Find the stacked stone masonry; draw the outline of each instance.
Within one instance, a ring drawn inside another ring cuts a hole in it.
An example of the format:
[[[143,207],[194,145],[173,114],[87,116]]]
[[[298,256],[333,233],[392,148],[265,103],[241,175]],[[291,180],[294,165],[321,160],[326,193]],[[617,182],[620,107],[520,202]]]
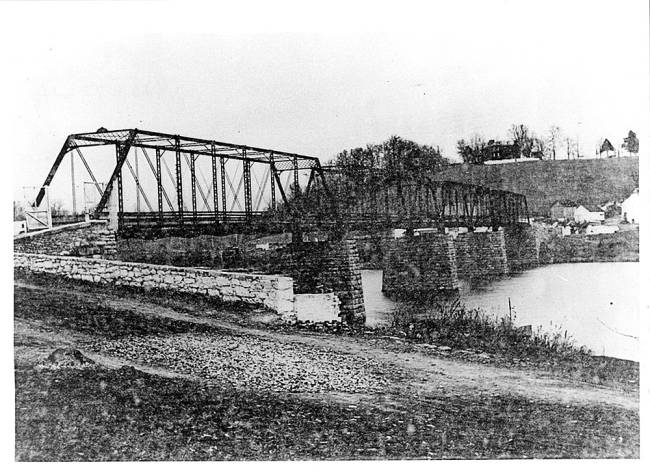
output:
[[[509,226],[503,229],[505,242],[506,252],[510,270],[516,272],[528,269],[537,266],[539,262],[540,239],[536,235],[534,230],[531,226],[525,225],[519,225],[517,226]]]
[[[457,292],[459,287],[455,247],[453,239],[450,235],[439,233],[433,233],[417,236],[384,240],[384,257],[382,290],[386,295],[400,300],[413,298],[418,299],[433,299]]]
[[[116,254],[116,236],[114,231],[109,230],[106,221],[89,221],[91,222],[76,223],[38,232],[33,234],[20,235],[14,238],[14,252],[33,253],[70,256],[92,256],[113,259]]]
[[[509,270],[503,229],[492,232],[470,232],[458,234],[454,241],[456,256],[458,277],[462,280],[486,279],[497,278],[507,274]]]
[[[307,242],[296,243],[270,252],[266,263],[262,266],[266,272],[288,275],[293,278],[295,294],[334,292],[340,301],[340,316],[343,321],[352,324],[363,324],[365,320],[365,310],[359,262],[359,258],[354,240]]]
[[[170,290],[184,293],[204,295],[225,302],[235,302],[261,306],[288,317],[294,314],[293,280],[286,276],[252,274],[150,264],[124,262],[111,260],[39,254],[32,254],[17,252],[14,255],[14,267],[36,273],[53,274],[76,280],[141,288],[147,290],[153,289]]]

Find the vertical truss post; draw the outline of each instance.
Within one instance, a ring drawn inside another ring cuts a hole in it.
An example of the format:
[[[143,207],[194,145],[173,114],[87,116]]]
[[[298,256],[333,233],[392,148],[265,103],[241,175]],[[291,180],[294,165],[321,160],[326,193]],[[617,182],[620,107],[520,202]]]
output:
[[[177,135],[175,138],[175,154],[176,162],[175,160],[176,172],[176,190],[177,196],[178,210],[179,224],[183,227],[183,204],[182,181],[182,169],[180,144],[180,140]]]
[[[252,217],[252,206],[251,173],[251,163],[248,158],[247,151],[244,147],[243,152],[243,168],[244,190],[245,212],[247,221]]]
[[[138,160],[137,147],[134,147],[134,158],[135,174],[135,178],[136,182],[139,182],[139,165]],[[138,219],[139,221],[140,213],[140,187],[136,185],[136,210]]]
[[[196,157],[195,157],[194,153],[190,153],[190,163],[191,185],[192,212],[193,220],[196,224],[197,216],[196,190],[196,174],[195,161]]]
[[[298,196],[300,191],[299,184],[298,164],[298,160],[297,155],[293,154],[293,168],[294,190],[294,196]]]
[[[158,214],[159,220],[162,224],[163,216],[163,189],[162,185],[161,162],[161,150],[157,148],[155,149],[156,161],[156,176],[157,184],[158,206]]]
[[[121,229],[123,220],[123,190],[122,171],[120,167],[117,173],[118,197],[118,225]],[[122,144],[117,143],[116,146],[116,158],[119,166],[120,158],[123,152],[122,148]]]
[[[292,219],[293,223],[292,228],[292,238],[293,242],[298,242],[302,241],[302,232],[300,224],[300,217],[298,216],[298,209],[303,209],[300,205],[297,210],[294,206],[294,211],[292,214]],[[293,195],[296,203],[300,193],[299,183],[298,166],[298,162],[297,155],[293,154],[293,184],[294,190]]]
[[[218,200],[218,192],[217,162],[215,152],[215,146],[214,142],[211,146],[211,155],[212,175],[213,197],[214,213],[215,221],[218,222],[219,218],[218,209],[219,211]]]
[[[72,193],[72,197],[73,215],[77,214],[76,191],[75,181],[74,158],[74,150],[71,150],[70,156],[71,170],[71,179]]]
[[[223,216],[222,221],[226,223],[227,217],[227,210],[226,179],[225,159],[222,155],[220,158],[221,186],[221,190],[222,208]]]
[[[273,152],[270,152],[270,158],[269,156],[271,173],[269,174],[270,180],[271,203],[271,208],[274,212],[276,209],[276,203],[275,184],[275,180],[273,171],[274,167],[274,156]]]

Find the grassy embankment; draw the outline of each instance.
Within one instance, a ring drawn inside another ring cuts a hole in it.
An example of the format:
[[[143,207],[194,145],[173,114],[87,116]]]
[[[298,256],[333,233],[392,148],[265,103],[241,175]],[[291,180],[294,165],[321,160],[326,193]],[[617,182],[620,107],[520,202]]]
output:
[[[421,343],[447,347],[458,350],[469,350],[489,357],[491,363],[512,366],[524,366],[535,367],[576,380],[609,385],[634,391],[638,390],[639,378],[639,366],[637,362],[602,356],[594,356],[587,348],[577,346],[573,338],[565,331],[548,332],[538,328],[516,326],[516,316],[494,316],[477,309],[467,309],[456,300],[450,303],[429,305],[424,310],[421,304],[402,305],[394,313],[390,330],[407,339]]]
[[[623,201],[634,189],[639,187],[639,158],[622,157],[620,158],[571,160],[551,160],[484,165],[454,165],[440,172],[435,179],[476,184],[523,194],[527,197],[528,209],[532,215],[550,216],[550,207],[556,200],[571,200],[584,204],[602,204],[610,200]]]
[[[344,405],[321,401],[306,401],[292,395],[236,391],[226,387],[207,387],[201,383],[146,374],[127,367],[111,370],[101,368],[49,370],[18,369],[16,373],[16,457],[21,461],[146,460],[262,460],[410,458],[558,458],[585,457],[638,457],[638,413],[606,406],[589,407],[538,402],[515,396],[482,397],[472,394],[405,400],[400,410],[388,412],[366,404]]]

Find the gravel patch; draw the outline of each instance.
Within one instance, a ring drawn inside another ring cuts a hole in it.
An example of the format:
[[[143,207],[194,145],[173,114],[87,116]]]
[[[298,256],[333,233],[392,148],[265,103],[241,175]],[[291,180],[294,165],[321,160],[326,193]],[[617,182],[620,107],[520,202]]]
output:
[[[328,392],[365,393],[379,392],[386,387],[388,381],[380,373],[383,364],[368,358],[338,353],[329,349],[266,340],[245,335],[209,334],[177,334],[164,337],[158,336],[136,336],[112,340],[100,340],[84,345],[87,350],[205,379],[209,384],[231,386],[239,389],[290,392],[322,393]]]

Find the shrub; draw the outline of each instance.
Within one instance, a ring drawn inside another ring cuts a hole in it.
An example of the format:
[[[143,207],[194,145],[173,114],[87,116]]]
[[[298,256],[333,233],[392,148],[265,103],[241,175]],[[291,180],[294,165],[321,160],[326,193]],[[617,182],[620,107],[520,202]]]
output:
[[[393,330],[403,333],[407,338],[427,343],[434,343],[460,349],[472,349],[497,354],[501,354],[518,357],[585,356],[591,352],[584,347],[577,347],[573,338],[565,331],[558,327],[544,333],[540,326],[534,330],[529,326],[519,327],[515,325],[516,315],[495,316],[478,309],[468,309],[458,299],[448,302],[435,304],[431,309],[413,305],[402,305],[393,313],[391,326]]]

